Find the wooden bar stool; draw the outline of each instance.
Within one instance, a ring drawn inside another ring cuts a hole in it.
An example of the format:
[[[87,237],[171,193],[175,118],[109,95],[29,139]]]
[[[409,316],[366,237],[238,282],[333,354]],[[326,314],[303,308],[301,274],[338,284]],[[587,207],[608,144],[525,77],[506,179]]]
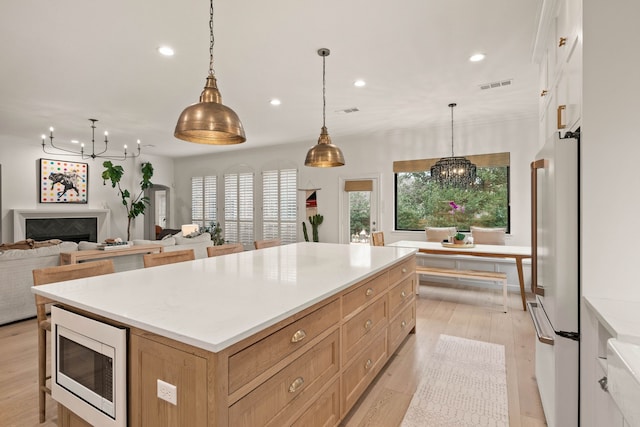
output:
[[[143,263],[145,268],[169,264],[175,263],[195,260],[195,254],[193,249],[189,249],[185,250],[181,250],[169,252],[163,252],[159,253],[147,254],[143,255]]]
[[[261,249],[278,246],[282,244],[280,239],[272,239],[270,240],[262,240],[254,241],[254,245],[255,249]]]
[[[212,257],[229,254],[243,252],[245,247],[240,243],[235,243],[233,244],[226,244],[214,246],[207,247],[207,253],[208,257]]]
[[[105,260],[68,265],[56,266],[32,270],[34,286],[76,279],[96,276],[113,273],[114,269],[113,261],[109,259]],[[39,405],[39,419],[40,423],[44,423],[46,416],[45,411],[46,407],[45,402],[45,394],[51,394],[51,389],[47,386],[46,382],[51,376],[46,374],[47,331],[51,332],[51,323],[46,313],[47,306],[54,301],[40,295],[35,295],[35,301],[37,313],[38,339],[38,383]]]

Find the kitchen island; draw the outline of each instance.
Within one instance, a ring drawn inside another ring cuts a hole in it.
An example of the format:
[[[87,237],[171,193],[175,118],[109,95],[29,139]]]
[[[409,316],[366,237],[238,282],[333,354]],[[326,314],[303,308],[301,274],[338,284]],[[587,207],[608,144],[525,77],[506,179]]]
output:
[[[58,302],[64,307],[103,321],[129,328],[128,425],[250,426],[271,425],[338,425],[415,325],[415,249],[315,243],[299,243],[272,248],[41,286],[33,290]],[[157,397],[158,379],[177,387],[177,405],[172,404]],[[59,416],[61,426],[74,417],[62,407]]]

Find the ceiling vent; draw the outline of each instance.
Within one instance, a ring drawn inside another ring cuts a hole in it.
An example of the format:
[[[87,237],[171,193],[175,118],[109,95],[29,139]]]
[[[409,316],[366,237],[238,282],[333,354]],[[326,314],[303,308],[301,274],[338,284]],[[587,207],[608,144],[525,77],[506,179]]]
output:
[[[353,107],[340,110],[338,110],[334,111],[339,114],[348,114],[350,113],[359,112],[359,109],[356,107]]]
[[[483,90],[492,89],[511,85],[513,81],[513,79],[510,79],[501,81],[482,84],[480,85],[480,89]]]

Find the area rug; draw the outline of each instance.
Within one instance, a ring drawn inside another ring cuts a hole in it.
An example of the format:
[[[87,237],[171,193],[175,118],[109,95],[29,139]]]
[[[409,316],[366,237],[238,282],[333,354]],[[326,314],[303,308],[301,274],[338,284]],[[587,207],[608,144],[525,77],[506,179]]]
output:
[[[509,423],[504,346],[440,334],[434,353],[429,360],[401,425],[403,427],[427,427],[498,426],[507,427]]]

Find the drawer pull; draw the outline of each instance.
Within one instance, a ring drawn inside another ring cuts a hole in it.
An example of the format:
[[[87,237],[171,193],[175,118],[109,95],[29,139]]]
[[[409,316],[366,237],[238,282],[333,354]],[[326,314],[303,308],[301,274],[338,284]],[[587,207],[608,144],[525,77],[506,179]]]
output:
[[[401,327],[403,330],[406,326],[406,321],[402,321],[401,323]]]
[[[403,267],[402,270],[401,270],[403,274],[407,272],[407,268],[405,267]]]
[[[404,299],[406,296],[406,292],[404,291],[401,292],[401,297]]]
[[[300,329],[301,330],[296,331],[291,338],[291,342],[293,343],[297,343],[305,339],[306,338],[306,334],[304,330]]]
[[[365,367],[365,370],[369,370],[370,369],[372,365],[372,361],[371,359],[367,359],[367,360],[364,367]]]
[[[365,293],[366,296],[370,296],[373,295],[374,292],[372,288],[367,288],[366,292]]]
[[[297,377],[290,386],[288,390],[290,393],[294,393],[304,384],[304,380],[303,377]]]
[[[370,319],[365,322],[364,327],[366,330],[370,330],[372,326],[373,322]]]

